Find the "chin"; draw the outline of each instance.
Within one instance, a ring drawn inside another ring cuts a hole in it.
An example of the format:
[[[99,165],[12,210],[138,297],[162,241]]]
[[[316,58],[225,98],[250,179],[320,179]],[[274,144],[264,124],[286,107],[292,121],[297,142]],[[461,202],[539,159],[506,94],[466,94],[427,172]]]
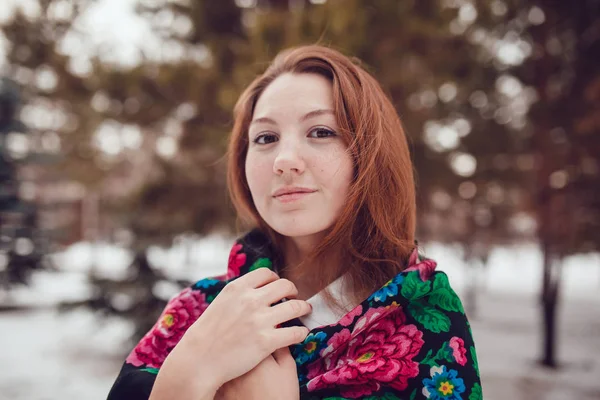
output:
[[[278,233],[287,237],[305,237],[314,235],[324,231],[332,224],[323,224],[323,219],[319,220],[313,217],[313,218],[280,219],[275,221],[271,220],[266,220],[269,226]]]

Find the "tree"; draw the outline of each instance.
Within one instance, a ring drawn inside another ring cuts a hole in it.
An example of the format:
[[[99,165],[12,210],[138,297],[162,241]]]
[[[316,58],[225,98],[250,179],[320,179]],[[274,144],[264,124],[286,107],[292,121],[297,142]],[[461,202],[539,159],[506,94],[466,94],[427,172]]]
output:
[[[320,42],[359,58],[381,83],[401,116],[411,143],[418,183],[419,239],[460,244],[467,264],[485,264],[492,246],[539,239],[546,255],[545,298],[548,343],[554,343],[552,336],[560,273],[551,260],[561,260],[570,253],[597,249],[598,202],[594,189],[598,183],[598,112],[600,81],[594,68],[599,52],[591,15],[597,10],[597,0],[585,0],[575,6],[548,1],[534,2],[477,0],[472,2],[427,0],[400,2],[393,0],[331,0],[321,3],[300,0],[140,2],[138,13],[153,23],[153,31],[159,36],[164,54],[158,57],[142,56],[139,65],[121,66],[93,56],[85,72],[73,68],[73,56],[60,51],[62,43],[90,1],[71,1],[71,18],[56,18],[56,0],[43,0],[38,18],[18,14],[1,28],[10,43],[20,43],[8,49],[8,72],[20,77],[53,76],[54,85],[38,86],[39,79],[21,79],[30,103],[62,115],[64,123],[52,128],[60,134],[63,156],[57,171],[85,185],[89,198],[97,198],[101,216],[100,237],[109,238],[117,228],[126,228],[134,234],[133,252],[137,255],[132,271],[145,264],[145,251],[152,244],[169,245],[175,236],[188,232],[203,234],[218,228],[233,229],[234,214],[226,197],[223,156],[231,121],[231,111],[240,92],[280,49],[295,45]],[[138,282],[97,282],[105,299]],[[113,313],[107,302],[95,302]],[[150,309],[160,312],[149,296]],[[553,356],[544,356],[550,366]]]
[[[598,111],[600,107],[600,73],[597,67],[600,61],[600,37],[595,16],[600,14],[600,1],[588,0],[568,5],[552,1],[541,1],[530,8],[525,25],[533,48],[533,57],[520,71],[522,79],[535,87],[539,100],[530,115],[533,127],[531,145],[537,159],[535,201],[539,227],[538,234],[544,256],[544,271],[541,297],[543,329],[542,365],[556,367],[556,343],[557,307],[559,298],[563,259],[571,254],[600,250],[600,238],[597,233],[600,226],[600,211],[596,193],[600,183],[599,163],[600,151]]]
[[[0,276],[2,285],[7,291],[13,284],[23,284],[27,283],[32,272],[48,266],[44,257],[47,249],[44,245],[44,233],[39,229],[37,220],[38,208],[22,196],[24,181],[19,178],[19,173],[25,166],[41,161],[42,155],[31,152],[26,143],[28,133],[18,116],[21,105],[20,91],[17,85],[9,79],[3,78],[0,81]]]
[[[529,232],[519,232],[514,226],[519,214],[527,209],[526,188],[531,179],[517,166],[517,159],[529,156],[518,133],[522,118],[511,121],[505,117],[514,101],[514,95],[504,94],[497,82],[508,79],[490,49],[482,47],[470,38],[480,29],[491,30],[508,17],[492,14],[489,0],[472,3],[430,1],[400,2],[389,0],[367,1],[341,1],[331,0],[322,5],[311,5],[307,2],[295,2],[295,9],[284,2],[265,2],[246,10],[251,25],[249,35],[260,64],[267,62],[282,48],[307,43],[321,42],[358,57],[375,76],[392,99],[402,119],[411,144],[418,184],[418,207],[419,213],[418,236],[421,241],[432,240],[459,244],[464,250],[465,261],[470,265],[477,261],[484,264],[490,250],[495,244],[511,244],[524,239],[534,239]],[[473,315],[475,298],[470,290],[469,312]]]
[[[8,74],[20,77],[30,105],[59,116],[57,126],[38,126],[39,130],[52,130],[60,136],[62,158],[54,171],[85,186],[84,203],[94,205],[92,233],[82,235],[89,240],[110,239],[115,231],[123,227],[133,233],[134,240],[131,246],[135,256],[131,269],[143,271],[146,278],[113,282],[101,279],[92,274],[90,278],[97,291],[87,304],[94,309],[128,317],[135,308],[145,307],[153,319],[164,305],[152,295],[151,282],[170,278],[161,276],[147,263],[146,250],[149,245],[169,245],[176,236],[189,232],[204,234],[218,228],[232,229],[234,213],[227,200],[222,158],[231,110],[240,90],[237,63],[244,55],[244,35],[240,9],[231,1],[218,2],[196,1],[187,6],[173,3],[157,7],[140,5],[139,12],[146,16],[160,12],[167,17],[177,10],[180,23],[189,23],[191,30],[183,32],[169,25],[155,27],[165,48],[182,50],[180,57],[143,58],[139,65],[124,67],[105,61],[97,54],[88,60],[88,70],[74,67],[75,54],[65,52],[66,42],[78,33],[76,23],[92,2],[83,0],[67,2],[43,0],[37,15],[31,16],[18,10],[1,28],[9,43],[6,69]],[[134,308],[114,308],[110,300],[136,286],[150,290],[143,300],[133,302]],[[68,16],[55,10],[69,8]],[[43,77],[50,83],[39,85]]]

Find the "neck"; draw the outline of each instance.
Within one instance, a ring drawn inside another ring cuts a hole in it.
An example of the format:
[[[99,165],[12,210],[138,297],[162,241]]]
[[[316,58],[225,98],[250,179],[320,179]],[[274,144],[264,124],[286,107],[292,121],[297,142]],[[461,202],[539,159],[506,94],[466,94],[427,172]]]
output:
[[[313,296],[321,290],[323,286],[321,282],[315,282],[311,273],[306,270],[308,266],[303,263],[320,242],[325,235],[314,235],[310,237],[292,238],[286,238],[284,246],[284,251],[286,263],[282,271],[282,276],[295,284],[299,292],[298,297],[300,299],[305,300]],[[310,267],[312,271],[322,268],[338,268],[340,261],[340,251],[334,251],[320,259],[315,261]]]

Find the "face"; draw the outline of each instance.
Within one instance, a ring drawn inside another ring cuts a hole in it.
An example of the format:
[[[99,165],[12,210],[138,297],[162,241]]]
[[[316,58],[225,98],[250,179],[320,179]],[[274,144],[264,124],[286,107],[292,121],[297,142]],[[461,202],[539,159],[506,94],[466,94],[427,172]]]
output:
[[[264,91],[257,102],[249,129],[249,146],[246,159],[246,177],[254,203],[260,215],[271,228],[287,237],[308,237],[321,234],[333,225],[340,214],[347,195],[353,172],[353,165],[345,143],[339,134],[334,114],[332,86],[329,80],[319,75],[305,73],[301,74],[284,74],[275,79]]]

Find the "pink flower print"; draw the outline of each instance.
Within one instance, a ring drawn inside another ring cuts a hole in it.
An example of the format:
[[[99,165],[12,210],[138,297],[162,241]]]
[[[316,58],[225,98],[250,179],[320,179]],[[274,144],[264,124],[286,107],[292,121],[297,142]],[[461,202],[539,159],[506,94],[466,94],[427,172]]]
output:
[[[408,267],[412,267],[413,266],[419,262],[419,259],[418,248],[415,247],[410,256],[409,259],[408,263]]]
[[[365,316],[368,320],[376,322],[367,325],[364,330],[350,340],[343,351],[333,352],[309,375],[308,390],[313,391],[325,388],[340,387],[342,397],[355,398],[365,396],[378,390],[382,383],[400,391],[408,388],[408,380],[417,376],[419,372],[418,363],[413,360],[423,345],[423,333],[414,325],[404,325],[406,318],[401,308],[395,308],[393,312],[375,321],[375,315],[381,315],[380,309],[369,310]],[[371,310],[373,315],[368,315]]]
[[[246,262],[247,257],[245,253],[240,253],[243,247],[241,244],[235,244],[232,248],[230,252],[228,263],[228,267],[227,278],[228,280],[240,276],[240,269]]]
[[[458,337],[451,337],[449,344],[453,351],[453,356],[456,362],[462,366],[463,366],[467,363],[466,350],[463,339]]]
[[[357,334],[364,329],[372,325],[374,321],[381,318],[392,311],[396,309],[396,307],[391,307],[391,305],[387,307],[372,308],[368,309],[364,315],[360,318],[358,320],[354,326],[353,330],[353,334]]]
[[[327,356],[350,341],[351,335],[350,331],[347,329],[343,329],[343,330],[334,334],[327,342],[328,346],[321,351],[320,355],[323,357]]]
[[[322,359],[318,359],[318,360],[308,365],[307,370],[307,375],[306,375],[308,379],[312,379],[317,377],[321,375],[325,372],[324,364]]]
[[[359,305],[356,307],[343,317],[340,319],[339,324],[342,326],[346,327],[350,325],[354,319],[356,317],[362,314],[362,309],[363,311],[362,305]]]
[[[378,390],[379,386],[372,382],[368,382],[363,384],[353,386],[349,386],[343,389],[343,394],[344,398],[356,399],[360,399],[365,397],[377,390]],[[369,397],[372,399],[374,397]]]
[[[417,264],[410,267],[404,270],[404,272],[417,271],[419,272],[420,279],[424,282],[428,281],[430,279],[436,268],[437,264],[434,260],[426,259]]]
[[[180,293],[169,302],[155,325],[141,340],[128,356],[126,362],[137,367],[144,365],[153,368],[160,368],[166,357],[177,344],[187,330],[199,317],[204,312],[208,306],[205,295],[199,291],[188,288]]]

